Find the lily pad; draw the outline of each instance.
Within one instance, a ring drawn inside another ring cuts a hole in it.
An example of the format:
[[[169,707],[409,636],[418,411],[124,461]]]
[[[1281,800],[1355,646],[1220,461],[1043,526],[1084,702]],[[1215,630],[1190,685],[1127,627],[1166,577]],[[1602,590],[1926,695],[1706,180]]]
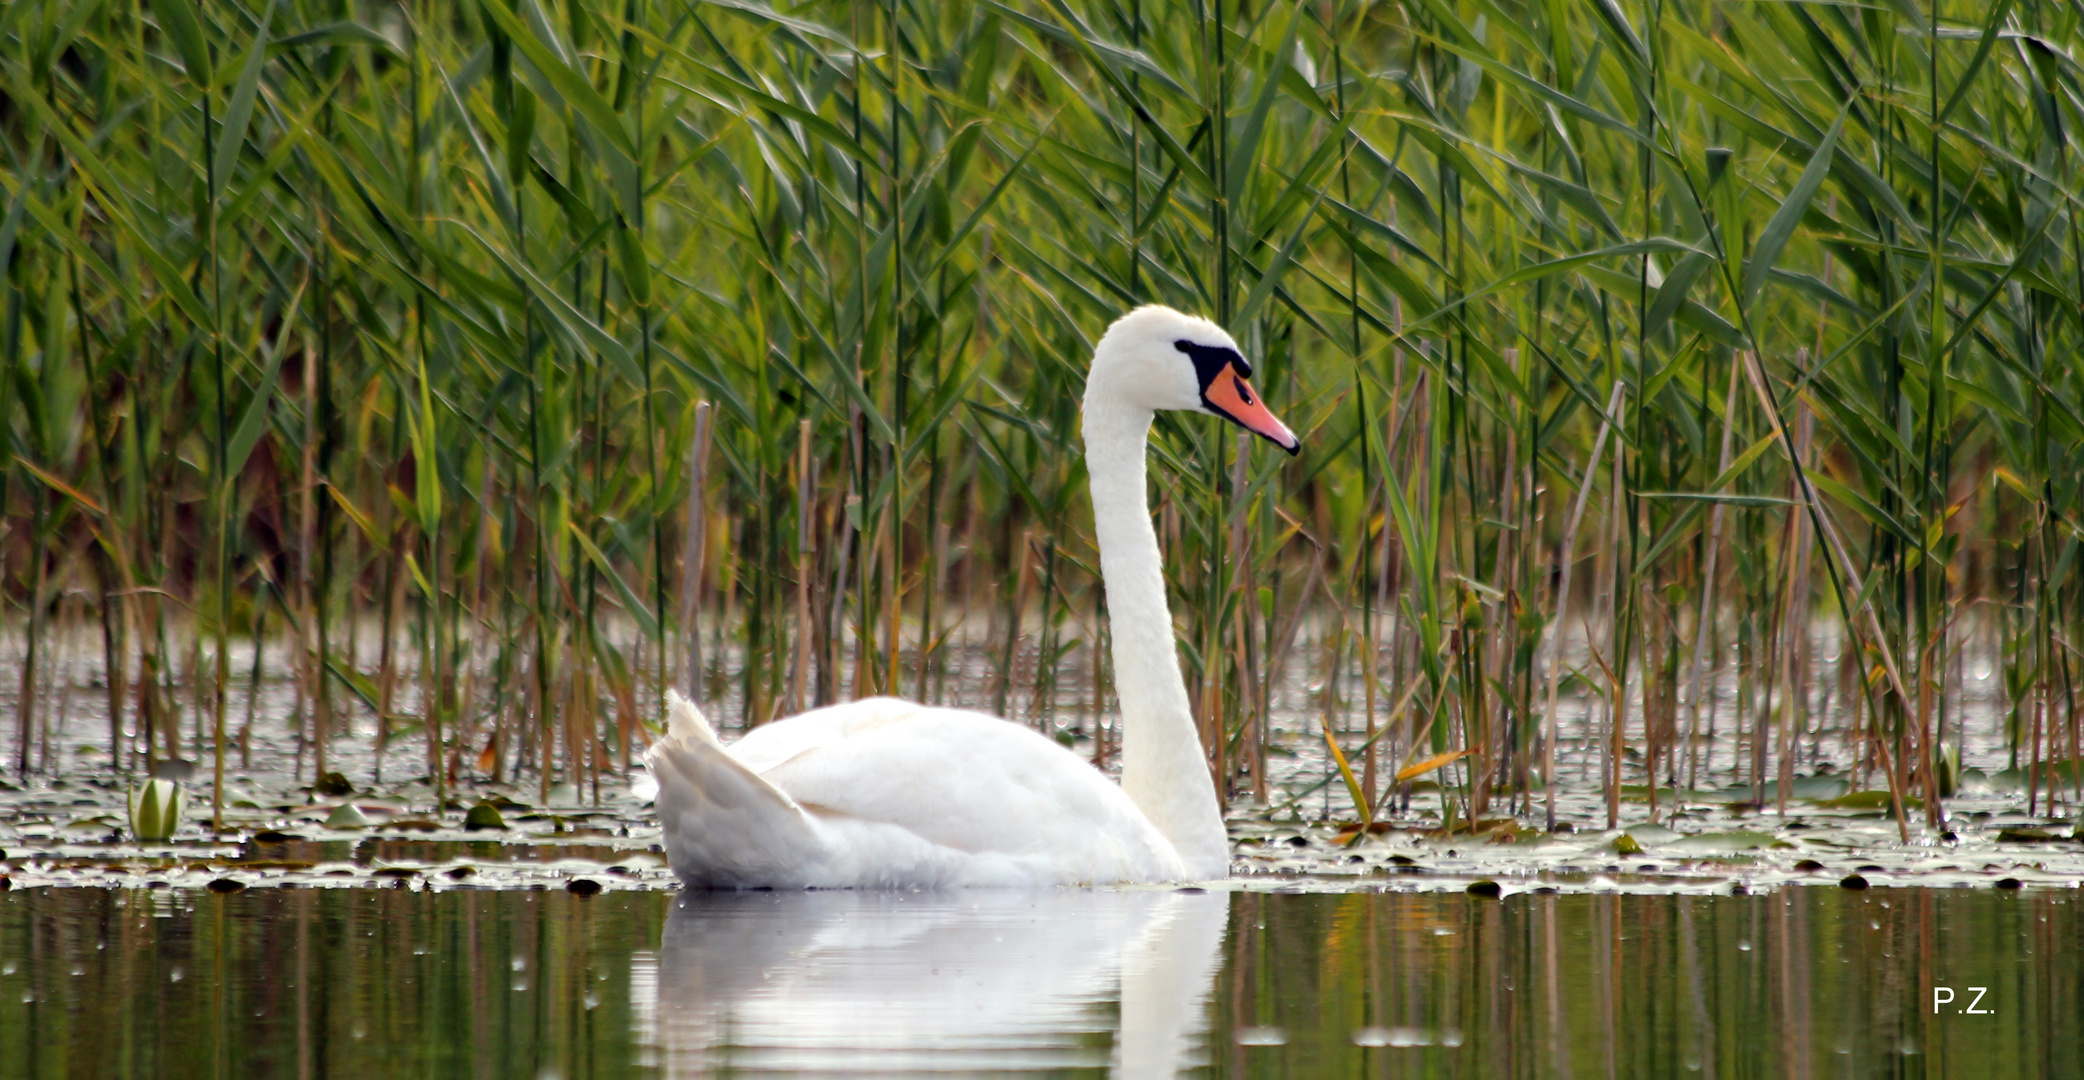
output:
[[[1817,800],[1835,798],[1843,795],[1849,790],[1849,784],[1844,778],[1833,776],[1800,776],[1793,779],[1790,792],[1791,797],[1809,800]]]
[[[1750,785],[1734,785],[1713,791],[1692,792],[1692,797],[1698,801],[1714,803],[1764,803],[1777,801],[1780,797],[1778,782],[1769,782],[1758,787]],[[1788,797],[1792,799],[1819,801],[1834,799],[1846,794],[1849,785],[1844,778],[1833,776],[1796,776],[1790,781]]]
[[[1818,800],[1818,804],[1825,807],[1840,809],[1875,810],[1887,811],[1892,808],[1891,794],[1885,790],[1868,790],[1846,794],[1833,798]],[[1922,799],[1905,795],[1903,802],[1906,811],[1923,807]]]
[[[1673,850],[1693,854],[1713,854],[1741,852],[1771,847],[1777,839],[1769,834],[1746,830],[1701,833],[1681,838],[1669,845]]]
[[[334,829],[357,829],[369,827],[373,822],[353,804],[342,804],[331,812],[325,822],[326,827]]]
[[[2041,782],[2040,787],[2043,791],[2058,787],[2070,787],[2076,784],[2080,771],[2084,769],[2084,762],[2073,760],[2042,762],[2040,769]],[[2029,772],[2026,768],[2011,768],[1990,774],[1987,778],[1989,785],[1999,791],[2008,792],[2023,792],[2028,788]]]

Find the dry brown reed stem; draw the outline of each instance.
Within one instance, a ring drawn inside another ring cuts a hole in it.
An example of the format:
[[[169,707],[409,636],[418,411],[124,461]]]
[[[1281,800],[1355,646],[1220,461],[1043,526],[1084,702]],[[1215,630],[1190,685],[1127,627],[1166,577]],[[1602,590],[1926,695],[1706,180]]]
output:
[[[1547,827],[1553,831],[1556,824],[1555,809],[1556,790],[1555,745],[1562,735],[1556,707],[1558,684],[1563,664],[1562,651],[1567,631],[1566,617],[1570,601],[1573,570],[1576,561],[1575,540],[1594,486],[1603,452],[1625,387],[1617,382],[1611,391],[1601,423],[1581,476],[1578,492],[1558,547],[1559,580],[1549,625],[1546,673],[1546,707],[1543,714],[1547,720],[1543,763]]]
[[[1380,694],[1380,652],[1375,632],[1377,612],[1382,608],[1378,592],[1363,614],[1363,636],[1364,666],[1362,674],[1365,685],[1365,737],[1362,767],[1362,789],[1366,803],[1370,807],[1376,805],[1378,756],[1378,698]],[[1360,557],[1365,568],[1366,561],[1374,557],[1374,549],[1366,542],[1365,528]],[[1367,589],[1367,575],[1364,570],[1359,576],[1359,589]],[[1378,576],[1387,577],[1386,569]],[[1371,506],[1374,500],[1371,492]]]
[[[704,565],[708,544],[707,495],[708,463],[711,437],[712,405],[705,400],[694,406],[693,433],[689,447],[688,486],[680,597],[681,628],[685,668],[681,690],[691,701],[699,703],[703,700],[701,681],[702,658],[699,611]]]
[[[1326,751],[1348,792],[1363,827],[1373,825],[1373,805],[1366,799],[1338,737],[1338,725],[1335,719],[1339,699],[1339,675],[1345,668],[1345,652],[1348,640],[1355,637],[1345,617],[1345,608],[1332,593],[1328,577],[1320,575],[1317,579],[1328,606],[1338,617],[1327,620],[1320,646],[1324,656],[1324,677],[1320,694],[1319,724]]]
[[[903,582],[900,566],[903,556],[905,532],[901,513],[893,511],[886,514],[888,539],[886,543],[880,534],[877,540],[884,553],[883,592],[882,600],[885,616],[883,648],[885,667],[876,692],[896,694],[901,686]],[[891,500],[902,503],[903,493],[901,482],[891,495]],[[1044,604],[1046,610],[1048,599],[1045,595]]]
[[[33,579],[29,593],[30,611],[24,657],[20,674],[16,703],[17,723],[17,775],[28,775],[33,744],[32,732],[36,710],[38,657],[44,634],[45,595],[47,579],[47,556],[39,543],[34,555]],[[42,532],[42,499],[39,494],[36,507],[33,531]]]
[[[940,704],[945,686],[946,666],[945,637],[948,632],[943,603],[939,605],[929,602],[926,606],[927,617],[923,618],[920,639],[922,643],[916,694],[918,700]],[[944,514],[936,520],[932,532],[932,572],[929,582],[929,599],[947,597],[949,589],[952,525]],[[929,681],[933,685],[929,699]]]
[[[1784,815],[1787,799],[1791,796],[1799,737],[1807,717],[1805,661],[1810,624],[1810,553],[1814,542],[1807,517],[1800,513],[1799,491],[1791,491],[1788,547],[1783,557],[1786,564],[1785,600],[1781,618],[1783,628],[1781,690],[1783,701],[1777,810]],[[1796,406],[1796,453],[1806,467],[1814,467],[1809,457],[1814,419],[1805,402],[1798,400]]]
[[[1863,596],[1858,576],[1828,513],[1823,509],[1806,472],[1800,466],[1800,457],[1792,436],[1766,384],[1755,354],[1739,353],[1739,359],[1763,411],[1774,428],[1779,444],[1792,463],[1802,505],[1820,526],[1836,564],[1835,572],[1842,577],[1841,598]],[[1871,636],[1866,643],[1878,652],[1891,687],[1907,710],[1914,708],[1873,602],[1863,603],[1858,613],[1866,616]],[[1888,769],[1892,807],[1899,827],[1899,835],[1907,842],[1909,836],[1903,789],[1907,778],[1891,764]],[[1847,613],[1848,632],[1858,623],[1857,614]],[[1927,803],[1937,806],[1936,794]],[[1890,757],[1884,747],[1885,760]]]
[[[1110,732],[1107,686],[1107,666],[1111,661],[1110,643],[1106,639],[1105,619],[1102,612],[1095,611],[1094,625],[1091,633],[1090,668],[1091,672],[1090,703],[1093,720],[1093,743],[1092,764],[1105,770],[1111,762],[1113,743]]]
[[[1618,827],[1623,750],[1630,702],[1627,676],[1631,647],[1621,610],[1632,587],[1624,578],[1625,531],[1635,523],[1623,516],[1626,485],[1624,448],[1618,445],[1611,459],[1606,539],[1601,552],[1603,567],[1595,577],[1606,584],[1602,624],[1607,628],[1609,646],[1602,664],[1609,689],[1604,713],[1605,729],[1602,734],[1602,783],[1606,808],[1606,828]],[[1625,426],[1625,417],[1617,417],[1616,427]]]
[[[836,700],[840,695],[842,670],[840,646],[845,636],[846,610],[850,565],[858,538],[853,522],[853,512],[859,507],[859,496],[850,494],[845,496],[835,515],[838,554],[828,618],[833,646],[832,661],[825,679],[828,694]]]
[[[1717,610],[1715,605],[1726,503],[1718,499],[1709,510],[1709,525],[1705,539],[1705,565],[1700,577],[1700,596],[1691,661],[1688,696],[1689,716],[1687,732],[1688,788],[1698,788],[1698,741],[1700,737],[1700,704],[1703,675],[1709,676],[1712,695],[1713,682],[1720,669],[1719,656],[1712,656],[1709,648]],[[1728,473],[1732,453],[1738,400],[1736,395],[1739,361],[1729,364],[1728,384],[1723,399],[1723,427],[1716,471],[1718,481]],[[1719,496],[1727,487],[1723,484],[1709,494]]]
[[[1014,692],[1019,680],[1024,617],[1030,594],[1033,557],[1033,530],[1023,528],[1017,533],[1014,570],[1010,591],[1002,585],[1003,609],[999,655],[999,676],[993,713],[1014,720],[1018,700]]]
[[[1785,521],[1781,551],[1780,602],[1776,607],[1773,639],[1776,656],[1774,679],[1778,686],[1778,696],[1773,713],[1777,742],[1775,811],[1784,816],[1793,781],[1792,739],[1794,731],[1796,684],[1794,677],[1794,648],[1797,623],[1802,608],[1797,553],[1804,540],[1803,519],[1797,508],[1799,500],[1791,498]],[[1758,802],[1763,803],[1763,787],[1758,787]]]
[[[1252,435],[1239,431],[1235,436],[1230,481],[1231,510],[1229,536],[1231,598],[1239,613],[1232,623],[1232,648],[1240,749],[1246,757],[1254,798],[1263,802],[1267,796],[1263,736],[1254,703],[1256,695],[1249,654],[1257,591],[1246,570],[1252,564],[1247,528],[1247,485]]]
[[[392,524],[385,566],[385,595],[379,622],[378,727],[375,744],[375,770],[379,780],[395,714],[395,697],[398,674],[398,659],[396,651],[396,620],[405,602],[407,577],[399,527]]]
[[[291,613],[297,624],[293,629],[296,644],[292,651],[296,682],[295,721],[301,738],[302,719],[308,698],[324,692],[317,670],[319,648],[315,632],[320,620],[313,599],[316,574],[318,477],[317,454],[321,438],[318,420],[318,381],[313,370],[307,370],[302,374],[304,437],[298,461],[296,511],[298,546]],[[313,718],[315,773],[326,772],[327,717],[323,707],[317,707]],[[301,354],[309,368],[317,346],[307,332],[301,340]],[[256,635],[256,665],[259,659],[259,639]]]
[[[816,482],[812,453],[812,423],[807,417],[799,421],[799,436],[795,467],[797,479],[797,531],[795,549],[796,600],[795,613],[796,640],[787,709],[793,714],[806,708],[806,693],[813,636],[811,622],[811,583],[814,572],[812,540],[812,512]]]

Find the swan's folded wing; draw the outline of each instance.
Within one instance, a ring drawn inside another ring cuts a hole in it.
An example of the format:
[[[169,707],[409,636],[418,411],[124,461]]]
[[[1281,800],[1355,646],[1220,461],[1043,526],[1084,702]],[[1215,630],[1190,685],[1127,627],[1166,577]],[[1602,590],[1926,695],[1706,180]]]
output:
[[[731,755],[754,772],[762,774],[810,751],[832,746],[864,732],[904,720],[925,711],[938,711],[919,704],[890,697],[875,697],[815,709],[781,720],[754,727],[728,746]]]
[[[1135,875],[1125,868],[1148,867],[1176,856],[1119,787],[1091,766],[1033,730],[996,718],[962,710],[910,705],[901,715],[895,708],[852,725],[845,737],[821,739],[760,774],[815,815],[835,815],[898,826],[933,844],[965,852],[1044,857],[1074,854],[1094,880],[1116,880]]]

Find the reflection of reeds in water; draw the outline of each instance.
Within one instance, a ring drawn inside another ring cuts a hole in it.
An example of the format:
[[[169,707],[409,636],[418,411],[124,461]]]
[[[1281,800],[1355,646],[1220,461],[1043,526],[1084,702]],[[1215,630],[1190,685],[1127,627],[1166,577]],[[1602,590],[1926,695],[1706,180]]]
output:
[[[1926,889],[1855,892],[1831,888],[1793,888],[1766,895],[1515,895],[1501,903],[1440,894],[1313,896],[1238,894],[1216,988],[1214,1058],[1224,1074],[1529,1076],[1892,1075],[1909,1059],[1934,1076],[2059,1073],[2082,1065],[2066,1019],[2075,1008],[2074,959],[2046,954],[2043,943],[2079,931],[2077,907],[2059,894]],[[2009,1002],[2012,1017],[1963,1013],[1971,993],[1935,1008],[1934,986],[1985,986],[1983,1004]],[[1255,1045],[1251,1030],[1273,1028],[1286,1039],[1277,1050]]]
[[[1725,770],[1777,802],[1821,736],[1843,741],[1863,783],[1937,822],[1965,734],[1959,656],[1999,657],[2003,739],[2034,804],[2076,798],[2077,716],[2080,265],[2073,26],[2050,4],[1904,12],[1681,4],[1517,8],[1471,22],[1435,4],[1166,8],[1079,2],[1035,15],[983,4],[678,7],[653,0],[361,5],[350,22],[290,3],[264,21],[219,5],[169,1],[7,26],[0,404],[6,601],[23,641],[11,765],[53,769],[54,641],[91,626],[105,655],[112,759],[121,770],[226,748],[227,642],[269,631],[290,638],[301,768],[322,773],[359,724],[441,786],[474,775],[591,787],[625,767],[673,681],[757,724],[800,705],[887,691],[939,697],[959,647],[989,648],[997,703],[1028,721],[1102,729],[1104,685],[1060,716],[1072,672],[1105,670],[1076,414],[1089,341],[1116,312],[1153,299],[1215,315],[1235,332],[1310,451],[1294,461],[1240,447],[1206,418],[1161,418],[1153,472],[1193,699],[1227,790],[1263,795],[1274,687],[1306,668],[1360,804],[1406,799],[1405,766],[1440,759],[1457,821],[1528,808],[1558,774],[1591,765],[1615,815],[1624,780]],[[1597,742],[1559,746],[1562,687],[1595,694]]]
[[[638,1044],[637,973],[654,973],[668,895],[624,893],[578,899],[561,892],[451,892],[437,895],[410,890],[252,890],[232,897],[139,890],[46,891],[42,903],[9,905],[0,915],[8,997],[0,1012],[12,1051],[4,1075],[201,1075],[243,1072],[360,1075],[631,1075],[651,1049]]]
[[[2080,1008],[2080,910],[2068,890],[1792,888],[1765,895],[1514,895],[1495,902],[1453,893],[1312,895],[1080,891],[959,897],[839,892],[670,894],[254,888],[226,898],[198,890],[40,888],[14,891],[0,906],[0,1022],[9,1039],[5,1076],[308,1072],[312,1075],[611,1076],[764,1070],[817,1074],[1100,1070],[1114,1060],[1118,1076],[1168,1075],[1203,1062],[1219,1075],[1665,1078],[1671,1076],[2075,1076],[2084,1066],[2072,1026]],[[1956,988],[1956,1000],[1934,1009],[1939,986]]]

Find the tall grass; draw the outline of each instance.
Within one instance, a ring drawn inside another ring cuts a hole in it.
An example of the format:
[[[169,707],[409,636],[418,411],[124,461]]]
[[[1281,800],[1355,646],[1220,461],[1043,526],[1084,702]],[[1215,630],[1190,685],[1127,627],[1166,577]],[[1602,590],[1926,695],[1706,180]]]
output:
[[[1309,451],[1294,461],[1249,452],[1209,422],[1163,418],[1155,472],[1184,662],[1224,790],[1263,798],[1275,702],[1301,680],[1360,813],[1408,796],[1409,766],[1444,763],[1455,821],[1532,808],[1566,770],[1595,765],[1613,818],[1629,775],[1688,784],[1717,769],[1773,802],[1827,732],[1908,828],[1915,805],[1934,823],[1959,764],[1963,651],[2001,658],[2005,739],[2035,802],[2076,797],[2078,652],[2084,237],[2078,228],[2079,14],[2066,4],[1882,6],[1732,2],[1187,4],[494,0],[18,2],[2,13],[6,285],[0,341],[5,595],[21,644],[14,769],[46,767],[50,641],[91,607],[107,660],[113,768],[224,749],[228,642],[269,622],[291,637],[302,767],[325,772],[340,738],[417,743],[411,774],[593,784],[624,767],[675,683],[757,724],[798,706],[887,691],[962,698],[1110,741],[1098,586],[1075,428],[1083,366],[1097,331],[1127,306],[1155,300],[1210,314],[1233,330]],[[1595,691],[1588,727],[1557,722],[1562,683]]]

